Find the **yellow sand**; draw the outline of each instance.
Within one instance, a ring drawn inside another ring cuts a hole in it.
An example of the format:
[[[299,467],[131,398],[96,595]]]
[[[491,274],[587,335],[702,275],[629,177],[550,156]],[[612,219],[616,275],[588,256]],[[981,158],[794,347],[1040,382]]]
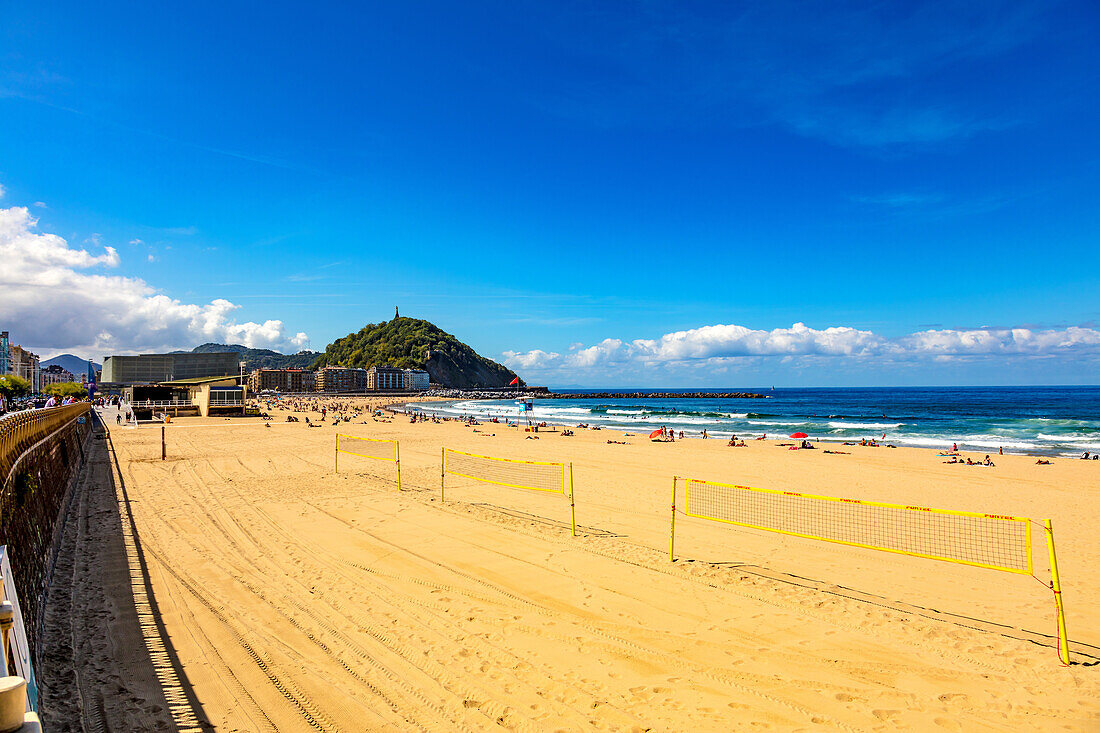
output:
[[[267,428],[257,419],[179,419],[167,428],[168,461],[160,461],[160,427],[111,430],[161,618],[201,707],[198,715],[220,730],[680,730],[1100,730],[1100,550],[1095,539],[1100,465],[1067,459],[1039,467],[1033,458],[998,455],[996,468],[949,466],[926,450],[849,447],[851,456],[788,450],[760,440],[735,449],[718,440],[657,444],[605,430],[526,440],[523,431],[501,425],[415,424],[406,419],[339,426],[340,433],[400,439],[405,493],[397,493],[392,464],[342,455],[340,475],[333,475],[333,428],[283,422],[285,411]],[[1034,578],[806,540],[678,517],[677,564],[668,560],[669,502],[673,474],[829,495],[1054,519],[1075,665],[1061,667],[1055,649],[1054,607],[1040,532]],[[534,460],[573,461],[580,537],[571,538],[565,498],[447,478],[447,502],[438,501],[440,446]]]

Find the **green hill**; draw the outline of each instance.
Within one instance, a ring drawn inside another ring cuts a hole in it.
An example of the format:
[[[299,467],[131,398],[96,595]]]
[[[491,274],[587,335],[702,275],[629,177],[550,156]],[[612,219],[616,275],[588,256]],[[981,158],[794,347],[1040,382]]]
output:
[[[445,386],[458,388],[499,387],[507,385],[517,376],[505,367],[476,353],[473,349],[428,321],[403,317],[397,317],[387,322],[367,325],[359,331],[332,342],[314,363],[313,367],[334,366],[363,367],[386,365],[401,368],[422,368],[429,372],[431,381]]]
[[[235,352],[241,354],[241,360],[245,362],[247,371],[255,369],[308,369],[318,357],[318,352],[310,351],[303,351],[296,354],[287,355],[268,349],[255,349],[239,345],[232,345],[212,343],[206,343],[192,349],[191,352],[175,352],[179,353],[214,353]]]

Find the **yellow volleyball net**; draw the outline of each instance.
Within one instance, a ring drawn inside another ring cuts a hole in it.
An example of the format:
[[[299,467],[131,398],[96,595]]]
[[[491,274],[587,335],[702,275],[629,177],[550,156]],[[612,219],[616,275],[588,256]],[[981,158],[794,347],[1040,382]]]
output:
[[[440,497],[444,501],[446,479],[447,475],[463,477],[480,482],[515,488],[565,495],[569,496],[572,532],[576,536],[575,508],[572,463],[528,461],[487,456],[444,448],[441,452]]]
[[[398,489],[402,491],[399,441],[361,437],[337,433],[335,437],[334,466],[334,472],[338,474],[340,454],[350,455],[379,461],[395,463],[396,468],[396,476]]]
[[[949,510],[816,495],[686,478],[674,477],[670,541],[670,560],[675,560],[676,499],[679,485],[683,483],[683,514],[689,517],[809,539],[1014,573],[1034,576],[1032,527],[1038,523],[1026,517]],[[1062,662],[1069,663],[1065,624],[1050,520],[1042,525],[1047,538],[1052,579],[1050,588],[1055,592]]]

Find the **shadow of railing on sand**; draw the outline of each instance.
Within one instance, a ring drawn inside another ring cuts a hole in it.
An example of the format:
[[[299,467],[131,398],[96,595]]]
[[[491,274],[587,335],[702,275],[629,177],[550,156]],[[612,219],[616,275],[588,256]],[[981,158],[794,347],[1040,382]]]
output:
[[[158,729],[193,731],[210,730],[161,619],[138,529],[130,511],[131,501],[108,431],[97,421],[87,464],[79,476],[61,537],[47,598],[41,645],[41,713],[46,730],[135,730]]]

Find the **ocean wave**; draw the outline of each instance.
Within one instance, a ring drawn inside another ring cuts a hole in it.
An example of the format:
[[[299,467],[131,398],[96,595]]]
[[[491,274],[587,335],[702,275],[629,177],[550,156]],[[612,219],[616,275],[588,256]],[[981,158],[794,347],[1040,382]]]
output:
[[[899,428],[905,423],[866,423],[852,422],[834,421],[828,423],[828,427],[839,429],[871,429],[878,430]]]
[[[1100,435],[1088,435],[1060,436],[1042,433],[1037,434],[1038,439],[1058,443],[1094,443],[1100,440]]]
[[[580,415],[584,415],[593,414],[589,408],[583,408],[565,407],[563,408],[538,406],[533,408],[532,412],[541,415],[555,415],[559,414]]]
[[[924,447],[934,447],[941,448],[950,447],[953,441],[949,438],[936,436],[930,436],[926,437],[918,436],[906,436],[902,435],[891,439],[891,441],[902,444]]]

